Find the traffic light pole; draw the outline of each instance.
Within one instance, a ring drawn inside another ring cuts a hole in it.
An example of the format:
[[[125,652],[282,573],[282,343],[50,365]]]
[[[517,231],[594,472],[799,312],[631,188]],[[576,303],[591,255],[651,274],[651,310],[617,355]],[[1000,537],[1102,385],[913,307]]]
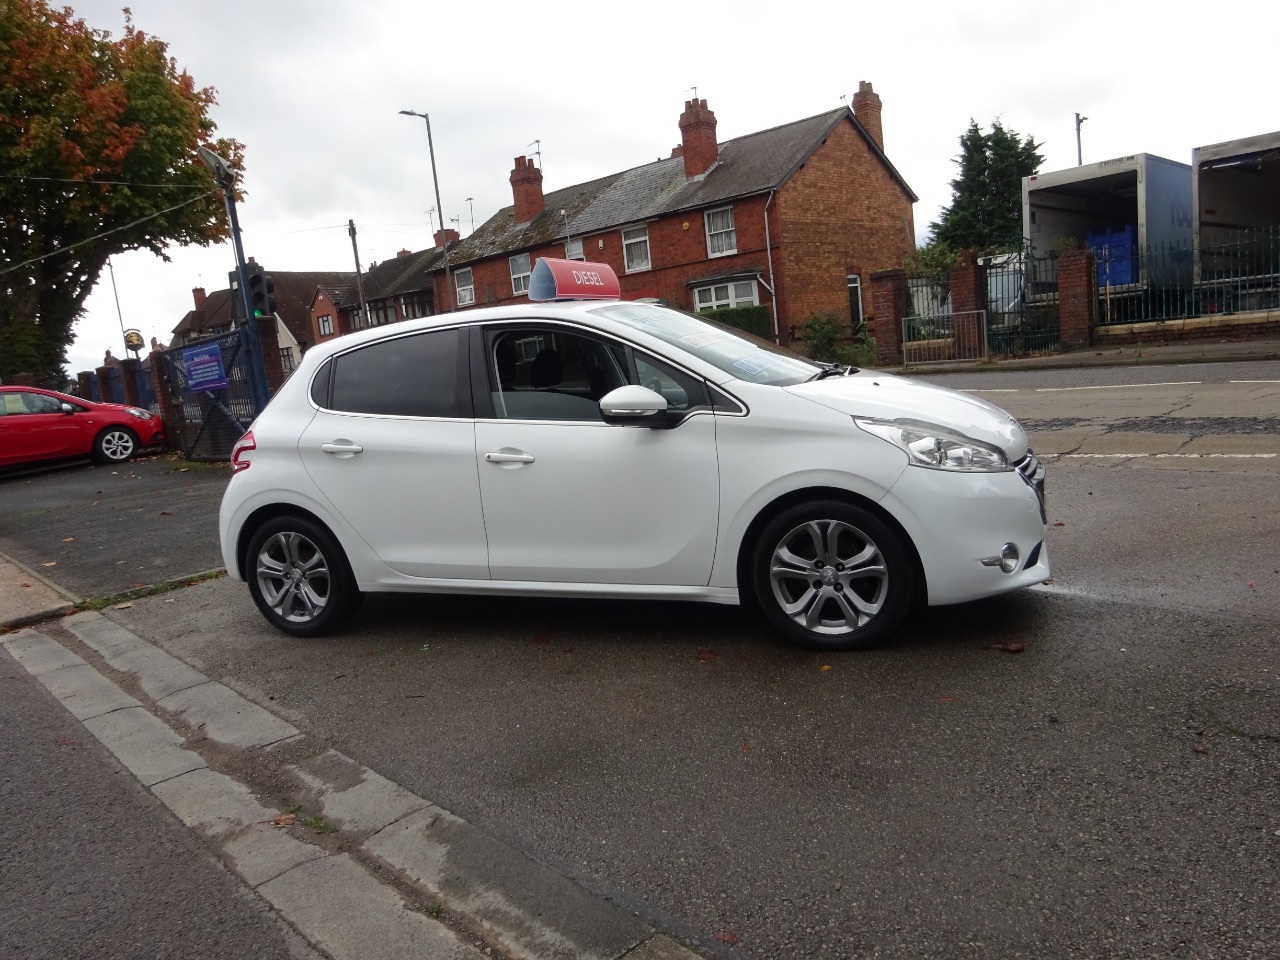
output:
[[[246,352],[248,361],[245,366],[255,412],[260,413],[269,402],[270,392],[265,373],[265,366],[256,316],[250,299],[247,268],[234,196],[234,176],[224,160],[205,148],[201,148],[200,157],[210,170],[222,192],[230,226],[236,267],[237,284],[244,321],[241,349]]]

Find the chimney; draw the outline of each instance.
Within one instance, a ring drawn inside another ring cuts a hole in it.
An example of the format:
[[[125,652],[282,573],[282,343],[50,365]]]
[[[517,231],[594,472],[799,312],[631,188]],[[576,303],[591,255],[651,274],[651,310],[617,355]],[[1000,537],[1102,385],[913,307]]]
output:
[[[442,247],[447,243],[457,243],[460,239],[460,234],[456,229],[450,228],[437,230],[434,235],[434,243],[437,248]]]
[[[707,107],[707,100],[685,101],[685,109],[680,118],[679,124],[682,136],[682,152],[686,178],[692,178],[704,174],[716,163],[718,156],[715,115]]]
[[[396,253],[397,258],[403,257],[411,255],[411,251],[407,249],[402,249]]]
[[[865,81],[860,81],[858,91],[853,96],[853,111],[858,121],[872,138],[880,149],[884,151],[884,143],[881,118],[882,106],[881,98],[875,93],[871,82]]]
[[[195,287],[192,291],[195,309],[201,309],[206,299],[206,290],[202,287]]]
[[[541,170],[535,166],[533,158],[515,157],[514,168],[510,175],[510,182],[512,186],[515,206],[515,219],[518,224],[528,223],[544,209],[544,199],[542,187],[543,174]]]

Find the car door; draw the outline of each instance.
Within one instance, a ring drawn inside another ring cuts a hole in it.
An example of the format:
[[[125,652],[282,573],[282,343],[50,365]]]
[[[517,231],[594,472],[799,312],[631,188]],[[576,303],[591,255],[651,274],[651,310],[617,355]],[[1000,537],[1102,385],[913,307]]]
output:
[[[390,568],[409,577],[488,579],[487,552],[478,484],[467,355],[468,340],[456,327],[395,336],[340,354],[322,366],[312,383],[311,398],[318,411],[300,436],[299,452],[309,474],[332,505]]]
[[[719,495],[714,416],[708,415],[705,384],[651,357],[644,357],[620,342],[565,324],[490,325],[474,342],[484,357],[472,376],[487,379],[488,393],[477,397],[477,404],[489,408],[476,422],[478,465],[492,577],[503,580],[662,585],[706,585],[715,552]],[[654,383],[658,366],[671,375],[675,393],[664,392],[684,416],[671,428],[607,425],[601,418],[598,401],[611,388],[647,378]]]
[[[3,421],[0,425],[0,463],[20,463],[76,455],[83,452],[79,448],[80,428],[72,416],[61,410],[61,399],[50,394],[34,391],[6,391],[0,395],[0,403],[3,407]]]

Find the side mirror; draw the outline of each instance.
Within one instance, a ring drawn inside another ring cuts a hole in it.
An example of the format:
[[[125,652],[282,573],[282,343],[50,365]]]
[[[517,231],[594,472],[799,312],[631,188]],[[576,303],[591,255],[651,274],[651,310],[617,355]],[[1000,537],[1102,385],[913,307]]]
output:
[[[598,401],[602,416],[606,423],[618,425],[639,425],[643,426],[656,425],[666,418],[659,416],[669,409],[666,399],[654,391],[640,385],[627,385],[614,389]]]
[[[73,414],[75,409],[71,404],[63,401],[60,405],[60,409],[62,413],[67,414]]]

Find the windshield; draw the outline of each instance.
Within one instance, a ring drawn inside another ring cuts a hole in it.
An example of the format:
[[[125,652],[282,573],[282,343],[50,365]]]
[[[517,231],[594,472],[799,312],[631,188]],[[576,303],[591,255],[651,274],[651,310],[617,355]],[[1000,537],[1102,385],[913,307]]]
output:
[[[823,368],[818,365],[768,341],[724,324],[653,304],[632,302],[611,304],[593,309],[591,313],[630,325],[691,354],[738,379],[765,385],[787,386],[807,381]]]

